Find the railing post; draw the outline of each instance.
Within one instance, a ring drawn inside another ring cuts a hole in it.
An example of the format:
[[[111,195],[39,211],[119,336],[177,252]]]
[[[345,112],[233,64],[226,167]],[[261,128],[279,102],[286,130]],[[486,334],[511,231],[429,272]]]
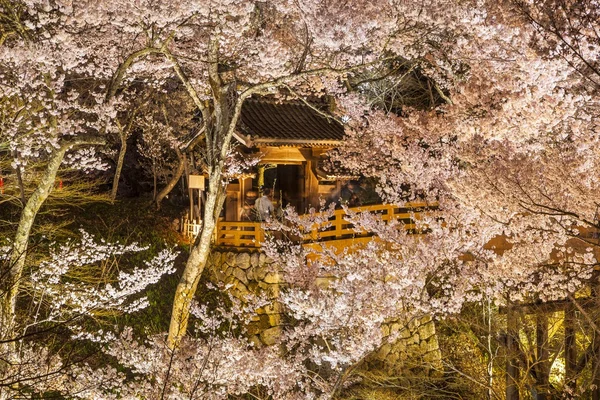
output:
[[[260,246],[264,240],[264,230],[263,230],[261,225],[260,224],[254,226],[255,233],[253,234],[255,235],[256,247],[260,247]]]

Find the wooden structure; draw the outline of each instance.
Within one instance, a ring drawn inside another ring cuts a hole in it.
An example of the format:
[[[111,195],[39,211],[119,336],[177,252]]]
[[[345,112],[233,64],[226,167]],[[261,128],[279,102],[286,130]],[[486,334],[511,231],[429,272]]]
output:
[[[224,216],[224,221],[231,222],[249,219],[247,209],[253,206],[253,201],[263,186],[275,190],[274,202],[284,205],[293,205],[299,213],[305,212],[311,207],[319,207],[319,197],[325,197],[339,184],[328,179],[324,172],[319,169],[319,164],[325,152],[339,145],[343,138],[344,129],[342,125],[327,114],[329,104],[319,103],[313,107],[299,101],[277,101],[264,99],[250,99],[245,102],[242,110],[241,121],[235,136],[248,152],[260,157],[260,161],[256,172],[253,176],[237,180],[228,185]]]
[[[572,294],[565,299],[547,302],[531,303],[510,303],[502,311],[506,316],[506,333],[502,337],[506,360],[506,400],[518,400],[524,398],[532,398],[536,400],[549,400],[562,397],[564,392],[577,393],[582,382],[586,383],[583,388],[589,397],[585,396],[580,398],[600,400],[600,345],[597,321],[600,301],[597,288],[591,287],[591,296],[575,298]],[[563,388],[559,389],[552,380],[552,366],[557,359],[561,360]]]
[[[600,400],[600,266],[596,266],[587,287],[581,289],[576,293],[569,294],[566,298],[552,301],[541,301],[525,303],[507,300],[507,306],[500,310],[506,317],[506,332],[502,343],[506,356],[506,400],[518,400],[524,398],[532,398],[536,400],[547,400],[564,397],[553,381],[552,367],[557,359],[561,361],[563,392],[584,393],[580,398]],[[568,240],[566,244],[572,251],[583,254],[592,246],[596,259],[600,259],[600,250],[597,230],[589,228],[579,228],[579,235]],[[549,262],[558,268],[564,260],[557,254],[552,254]]]
[[[263,187],[273,189],[275,194],[273,200],[276,206],[283,207],[291,205],[300,213],[306,212],[312,207],[318,208],[320,200],[341,189],[342,183],[319,169],[319,165],[325,153],[342,143],[344,127],[328,114],[329,104],[320,101],[310,106],[299,100],[286,101],[258,98],[245,100],[238,129],[234,136],[250,156],[261,158],[255,172],[233,181],[226,187],[226,198],[223,212],[220,219],[217,245],[231,244],[249,246],[253,243],[260,243],[261,233],[259,223],[253,223],[254,218],[253,208],[255,200],[260,196]],[[201,191],[203,187],[203,178],[197,175],[193,182],[190,175],[189,189],[190,193],[190,214],[183,219],[182,232],[192,239],[201,229]],[[198,209],[194,200],[194,189],[198,189]]]
[[[321,199],[340,192],[343,182],[325,173],[318,167],[325,153],[341,144],[344,132],[343,126],[329,115],[329,105],[323,102],[310,105],[298,100],[283,101],[261,98],[247,100],[243,105],[240,123],[235,137],[249,152],[260,157],[256,173],[232,182],[227,186],[225,207],[215,233],[215,245],[223,247],[259,248],[264,239],[265,233],[260,222],[253,221],[251,209],[263,186],[275,190],[274,202],[280,206],[292,205],[300,215],[306,212],[312,207],[318,210]],[[322,226],[316,226],[301,238],[294,238],[305,242],[365,239],[370,237],[371,233],[357,231],[345,218],[345,212],[340,209]],[[408,230],[415,230],[415,220],[428,205],[415,203],[401,208],[396,206],[378,204],[355,208],[354,211],[367,211],[381,214],[385,221],[400,220]],[[195,224],[189,223],[189,235],[193,236]]]
[[[205,179],[203,175],[192,175],[188,175],[188,194],[190,203],[189,212],[184,218],[182,222],[182,230],[185,235],[191,238],[195,238],[199,233],[202,227],[201,213],[202,207],[202,193],[205,188]],[[197,197],[197,210],[195,204],[194,197]],[[193,196],[195,191],[197,191],[197,196]]]
[[[186,236],[191,239],[195,238],[200,232],[202,227],[202,221],[195,219],[189,219],[187,215],[185,215],[182,221],[181,228],[182,233]]]
[[[218,247],[258,251],[267,234],[262,223],[251,220],[247,211],[254,203],[262,186],[273,188],[279,195],[274,200],[293,205],[301,215],[311,207],[318,208],[320,198],[340,189],[340,183],[318,168],[324,153],[340,144],[343,137],[343,126],[327,116],[326,103],[318,110],[297,101],[279,102],[262,99],[250,99],[245,102],[236,138],[250,152],[260,156],[260,162],[255,174],[228,184],[224,215],[218,223],[215,233],[215,243]],[[578,345],[577,319],[581,320],[588,307],[600,310],[600,287],[593,287],[589,299],[576,301],[572,299],[540,304],[519,304],[509,302],[504,311],[506,318],[506,329],[499,338],[506,354],[505,377],[505,400],[519,400],[524,393],[525,385],[530,389],[527,398],[548,400],[557,394],[551,383],[551,369],[553,360],[560,356],[564,361],[566,387],[573,391],[577,390],[578,377],[586,369],[592,383],[591,396],[592,400],[600,400],[600,313],[587,321],[589,334],[592,339],[585,350]],[[347,248],[370,241],[373,234],[356,228],[347,220],[345,210],[335,210],[329,219],[300,236],[292,239],[313,247],[325,242],[339,249]],[[383,221],[402,221],[402,227],[412,233],[419,234],[416,223],[432,205],[413,203],[401,208],[396,206],[379,204],[353,208],[354,212],[367,211],[381,214]],[[519,339],[525,327],[523,315],[529,315],[534,346],[527,355]],[[562,317],[562,341],[550,344],[552,338],[549,317],[558,312]],[[484,246],[500,253],[512,247],[505,237],[498,236]],[[187,226],[189,236],[195,236],[201,224],[190,221]],[[464,261],[471,257],[465,254]]]
[[[265,237],[265,232],[260,222],[230,221],[220,221],[217,226],[215,244],[222,247],[251,248],[259,248]],[[345,219],[346,213],[342,208],[334,211],[333,215],[327,221],[319,225],[315,225],[310,232],[306,232],[302,238],[295,238],[303,242],[343,241],[365,238],[369,240],[371,232],[356,230],[352,224]],[[392,205],[377,205],[352,208],[353,212],[360,212],[367,211],[381,215],[383,221],[401,221],[405,230],[416,233],[416,223],[431,206],[424,203],[412,203],[402,208]]]

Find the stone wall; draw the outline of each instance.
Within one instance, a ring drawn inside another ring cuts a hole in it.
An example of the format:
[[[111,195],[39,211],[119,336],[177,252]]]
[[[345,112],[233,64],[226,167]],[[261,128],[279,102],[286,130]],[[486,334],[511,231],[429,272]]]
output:
[[[208,267],[213,281],[230,285],[229,289],[233,296],[243,299],[251,293],[265,296],[270,300],[266,306],[258,309],[248,328],[252,341],[258,345],[273,345],[281,331],[281,326],[286,317],[278,300],[281,288],[285,285],[278,271],[277,265],[264,254],[257,252],[212,252]],[[384,336],[390,339],[390,343],[385,344],[367,360],[368,368],[380,370],[391,376],[408,373],[406,372],[431,374],[441,370],[441,357],[434,322],[429,316],[408,321],[394,320],[383,326]]]
[[[209,260],[208,268],[210,272],[210,279],[214,282],[224,283],[230,286],[229,291],[235,297],[242,300],[251,294],[258,295],[263,295],[270,301],[267,305],[256,310],[256,314],[248,327],[248,332],[251,336],[250,338],[256,345],[273,345],[281,331],[281,324],[284,319],[281,305],[277,300],[283,283],[277,267],[265,254],[256,252],[221,252],[213,251]]]
[[[415,318],[409,321],[398,320],[384,324],[383,329],[386,343],[380,347],[378,351],[369,357],[367,361],[369,368],[383,371],[388,375],[393,376],[410,374],[424,374],[433,375],[442,371],[441,355],[434,322],[428,315],[419,319]]]

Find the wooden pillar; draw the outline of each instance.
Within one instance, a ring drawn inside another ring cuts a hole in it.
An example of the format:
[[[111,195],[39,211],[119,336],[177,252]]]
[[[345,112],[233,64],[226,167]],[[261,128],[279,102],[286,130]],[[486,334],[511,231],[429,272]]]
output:
[[[537,395],[536,400],[551,400],[549,379],[550,369],[548,345],[548,319],[546,314],[542,313],[538,313],[536,316],[536,362],[536,377]]]
[[[576,389],[577,358],[575,336],[575,306],[570,302],[566,304],[564,314],[564,342],[565,374],[565,384],[574,392]]]
[[[189,209],[189,222],[191,223],[193,219],[193,207],[194,203],[193,196],[193,192],[191,188],[190,187],[190,168],[189,168],[187,159],[185,160],[184,169],[185,177],[186,177],[185,181],[187,185],[188,196],[190,204]]]
[[[239,200],[240,196],[239,191],[239,183],[237,184],[229,184],[226,190],[225,215],[225,221],[238,221],[240,216],[239,211]]]
[[[262,190],[264,186],[265,180],[264,182],[265,165],[258,165],[257,170],[257,182],[259,190],[259,196],[262,196]]]
[[[307,208],[308,203],[307,198],[307,184],[306,180],[307,172],[307,163],[304,161],[298,170],[298,178],[297,176],[298,182],[299,203],[299,208],[297,211],[302,214],[306,213],[308,206]]]
[[[518,363],[518,344],[517,340],[518,336],[518,316],[514,308],[508,300],[506,309],[507,327],[506,345],[507,349],[506,372],[506,400],[519,400],[519,391],[518,386],[520,378]]]
[[[307,197],[308,199],[307,203],[307,207],[312,207],[319,208],[319,182],[317,177],[313,171],[313,165],[318,161],[310,160],[307,163],[305,176],[306,176]]]

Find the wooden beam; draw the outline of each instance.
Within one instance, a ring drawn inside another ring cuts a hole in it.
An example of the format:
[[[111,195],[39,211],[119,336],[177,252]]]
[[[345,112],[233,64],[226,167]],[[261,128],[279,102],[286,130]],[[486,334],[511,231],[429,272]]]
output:
[[[544,302],[518,303],[513,303],[512,307],[519,310],[519,312],[526,314],[551,313],[565,310],[572,302],[568,299],[557,300]],[[584,298],[577,298],[577,300],[584,309],[593,309],[595,306],[595,300],[589,296]],[[506,307],[500,307],[498,311],[502,314],[506,313]]]
[[[519,400],[519,391],[518,387],[520,379],[520,373],[518,365],[518,344],[517,340],[518,336],[518,315],[509,300],[506,307],[507,321],[507,341],[506,378],[506,400]]]
[[[298,148],[286,147],[261,147],[260,149],[261,155],[262,153],[260,164],[301,164],[307,160]]]
[[[536,318],[536,362],[534,367],[536,370],[536,381],[537,391],[538,391],[536,400],[551,400],[550,385],[549,379],[550,373],[550,367],[548,345],[548,319],[547,314],[539,313]]]
[[[565,374],[565,385],[570,388],[572,394],[576,389],[577,363],[576,343],[575,330],[574,326],[576,319],[575,312],[575,308],[573,304],[570,304],[565,307],[563,325],[564,323],[564,344]]]

